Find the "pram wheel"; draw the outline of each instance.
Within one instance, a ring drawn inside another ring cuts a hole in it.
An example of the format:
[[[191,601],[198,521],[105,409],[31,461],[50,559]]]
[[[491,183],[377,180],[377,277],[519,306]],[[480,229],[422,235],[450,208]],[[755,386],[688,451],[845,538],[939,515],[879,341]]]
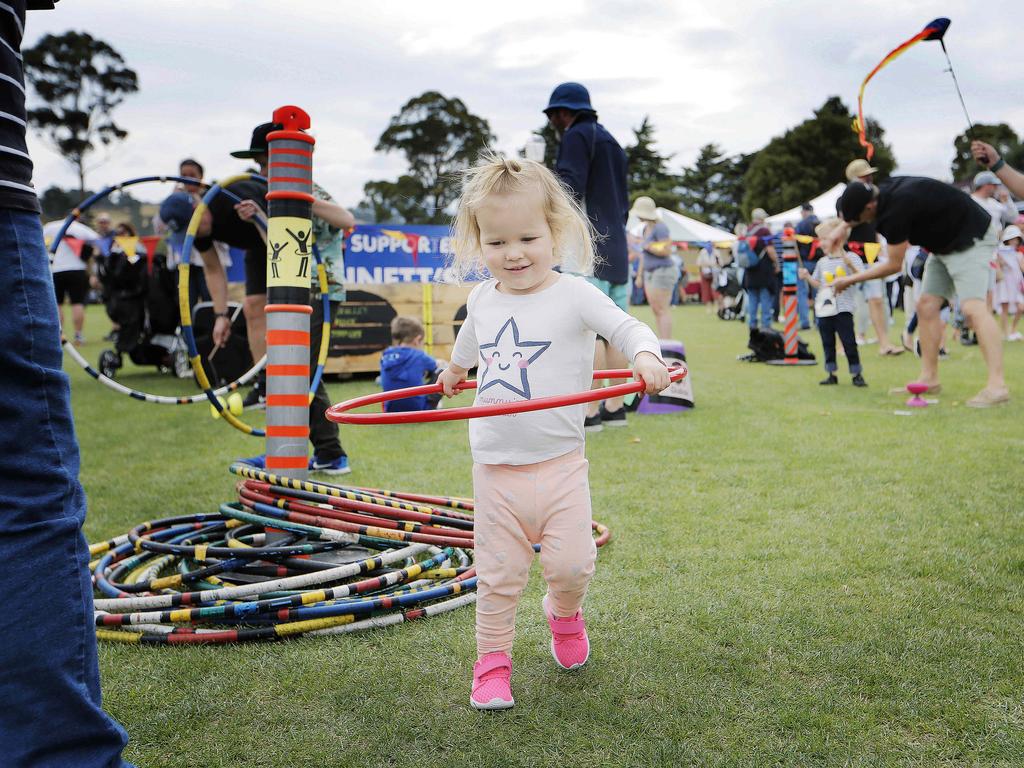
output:
[[[101,354],[99,360],[99,368],[101,373],[109,379],[114,379],[118,370],[122,367],[122,358],[120,354],[112,350],[104,350]]]

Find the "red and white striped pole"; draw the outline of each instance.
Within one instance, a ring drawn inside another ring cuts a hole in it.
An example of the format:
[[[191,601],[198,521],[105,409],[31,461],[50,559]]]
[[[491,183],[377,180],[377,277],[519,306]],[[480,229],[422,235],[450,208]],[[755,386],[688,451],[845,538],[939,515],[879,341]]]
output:
[[[797,296],[798,269],[799,261],[795,235],[792,230],[786,229],[782,238],[782,276],[783,280],[782,301],[784,320],[783,340],[784,344],[784,359],[767,362],[777,365],[816,365],[816,359],[800,359],[799,354]]]
[[[283,106],[273,112],[273,121],[283,128],[268,134],[269,162],[268,180],[267,281],[267,337],[266,466],[269,471],[284,477],[306,479],[308,472],[309,405],[310,291],[313,260],[312,247],[312,158],[315,139],[304,132],[310,125],[309,115],[295,106]]]

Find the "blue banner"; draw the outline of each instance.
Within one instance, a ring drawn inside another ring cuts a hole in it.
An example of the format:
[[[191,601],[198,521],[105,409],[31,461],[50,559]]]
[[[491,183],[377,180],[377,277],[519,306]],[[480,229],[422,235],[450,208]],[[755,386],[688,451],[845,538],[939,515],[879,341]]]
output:
[[[451,251],[450,227],[439,225],[357,225],[345,239],[345,283],[349,285],[418,282],[454,282],[446,265]]]

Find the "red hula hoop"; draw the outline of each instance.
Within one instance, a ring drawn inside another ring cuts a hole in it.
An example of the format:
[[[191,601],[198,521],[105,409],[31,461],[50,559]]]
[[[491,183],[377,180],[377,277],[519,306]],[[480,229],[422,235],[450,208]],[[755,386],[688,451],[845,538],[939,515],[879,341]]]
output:
[[[442,385],[434,384],[377,393],[356,398],[331,406],[326,412],[327,419],[334,422],[357,425],[402,424],[435,422],[513,414],[580,404],[642,392],[645,388],[644,381],[635,381],[572,394],[558,395],[516,402],[431,410],[389,413],[348,413],[354,409],[409,397],[441,393]],[[635,374],[629,369],[595,371],[593,375],[594,380],[606,379],[629,378]],[[670,369],[670,381],[675,382],[684,378],[689,370],[681,366]],[[476,388],[477,380],[466,380],[456,387],[457,392]]]

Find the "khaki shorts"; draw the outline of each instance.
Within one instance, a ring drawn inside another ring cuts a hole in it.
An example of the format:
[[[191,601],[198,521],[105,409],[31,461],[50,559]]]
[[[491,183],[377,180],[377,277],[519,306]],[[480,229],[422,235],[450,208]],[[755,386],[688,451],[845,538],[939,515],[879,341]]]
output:
[[[660,267],[650,271],[645,271],[644,276],[644,284],[648,287],[658,290],[669,291],[673,290],[680,278],[680,270],[674,265],[670,266]]]
[[[922,282],[922,293],[940,296],[952,301],[955,295],[961,302],[971,299],[984,300],[989,286],[989,264],[997,245],[997,228],[992,224],[983,237],[975,241],[973,245],[965,250],[949,254],[931,254],[926,262]]]

